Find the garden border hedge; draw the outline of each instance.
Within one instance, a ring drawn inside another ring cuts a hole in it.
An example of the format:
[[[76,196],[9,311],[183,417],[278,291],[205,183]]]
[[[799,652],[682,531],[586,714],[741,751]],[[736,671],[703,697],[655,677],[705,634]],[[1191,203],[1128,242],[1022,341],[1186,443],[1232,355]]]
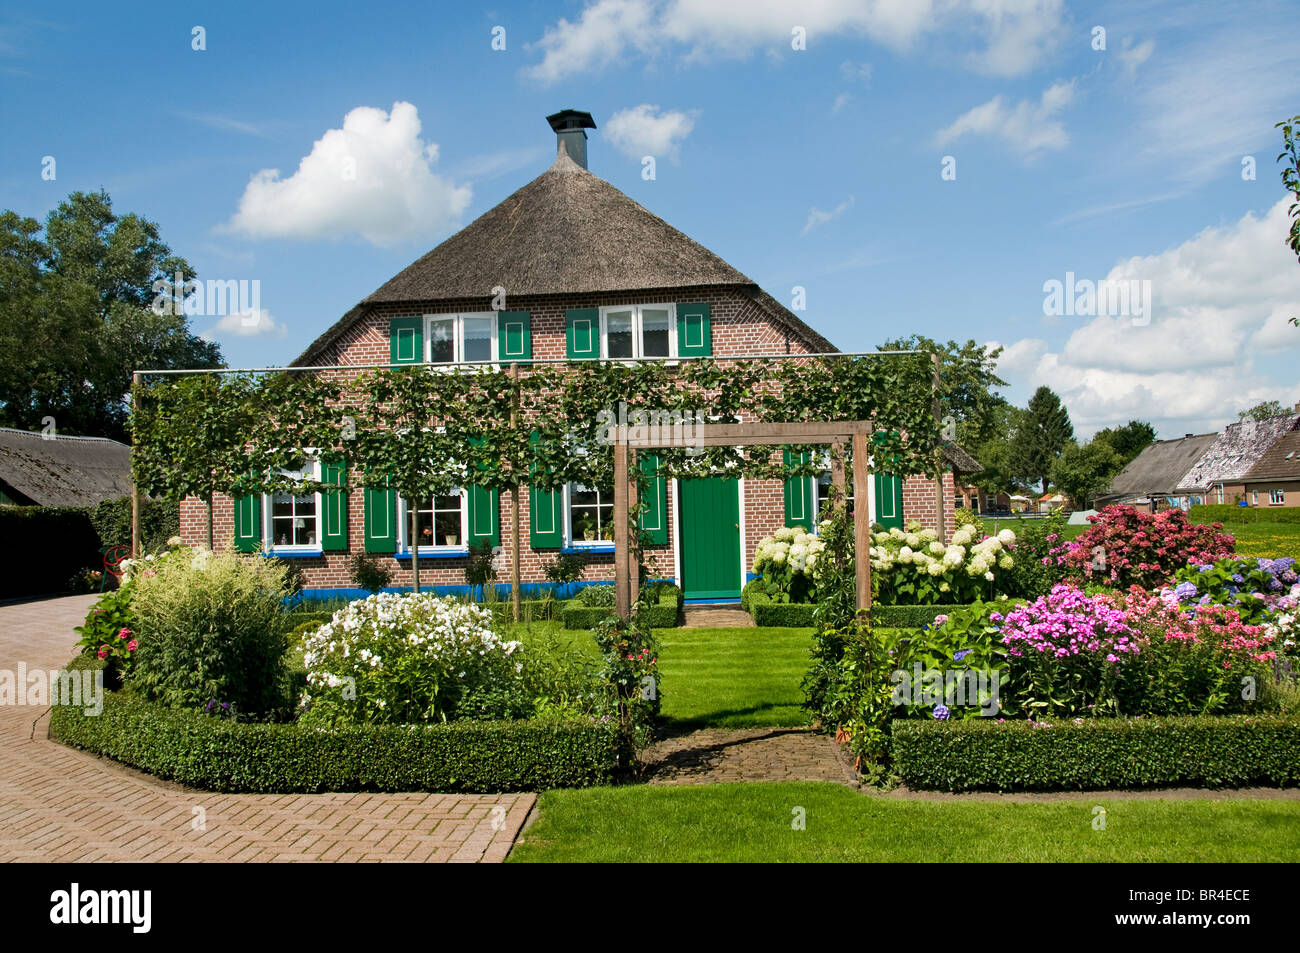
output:
[[[591,629],[608,616],[615,613],[614,606],[585,606],[577,599],[564,601],[559,614],[565,629],[574,630]],[[681,614],[682,599],[681,590],[674,585],[665,585],[661,590],[658,604],[650,607],[647,613],[647,623],[652,628],[673,628],[679,625]]]
[[[1300,717],[1293,715],[1239,715],[1126,719],[1050,720],[1051,727],[1034,727],[1029,722],[895,720],[892,725],[893,769],[910,788],[950,791],[1040,791],[1126,789],[1175,786],[1232,787],[1259,785],[1287,787],[1300,783]]]
[[[164,779],[207,790],[234,793],[302,793],[380,791],[421,791],[489,793],[587,786],[610,782],[618,767],[617,738],[611,725],[571,721],[463,722],[407,726],[366,724],[328,730],[285,724],[231,722],[195,712],[167,708],[124,692],[107,693],[101,715],[86,715],[80,707],[57,706],[51,712],[49,736],[65,744],[104,756]]]
[[[1270,523],[1284,523],[1289,524],[1300,523],[1300,508],[1291,507],[1241,506],[1226,504],[1200,504],[1191,506],[1188,513],[1189,522],[1201,524],[1219,522],[1229,526],[1233,524]]]
[[[805,603],[777,603],[753,584],[762,580],[751,580],[742,592],[741,606],[754,618],[755,626],[790,627],[811,627],[815,625],[814,614],[817,605]],[[877,603],[872,606],[871,618],[874,625],[883,628],[921,628],[932,625],[937,615],[949,613],[967,607],[959,605],[882,605]]]

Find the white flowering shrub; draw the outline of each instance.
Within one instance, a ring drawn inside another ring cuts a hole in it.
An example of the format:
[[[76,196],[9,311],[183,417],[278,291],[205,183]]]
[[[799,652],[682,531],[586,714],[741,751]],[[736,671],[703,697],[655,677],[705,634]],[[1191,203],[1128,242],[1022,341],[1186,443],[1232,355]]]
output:
[[[963,604],[994,597],[999,574],[1016,566],[1011,551],[1015,543],[1015,534],[1010,530],[980,538],[973,526],[960,526],[947,546],[939,542],[936,532],[912,521],[904,528],[873,533],[870,557],[879,600],[883,604]]]
[[[764,591],[776,602],[809,602],[815,600],[814,573],[818,558],[824,551],[824,544],[816,535],[797,528],[785,527],[762,539],[756,548],[753,573],[762,580]]]
[[[520,642],[502,640],[491,627],[491,615],[479,606],[429,594],[409,595],[381,593],[351,603],[303,640],[307,687],[302,697],[302,721],[326,724],[361,722],[407,724],[467,718],[514,718],[526,716],[532,710],[523,688]]]

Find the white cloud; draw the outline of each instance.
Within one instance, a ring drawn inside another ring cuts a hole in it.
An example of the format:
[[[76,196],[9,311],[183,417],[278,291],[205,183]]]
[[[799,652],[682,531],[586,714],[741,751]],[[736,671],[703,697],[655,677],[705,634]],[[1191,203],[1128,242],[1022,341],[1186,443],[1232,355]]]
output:
[[[872,65],[866,62],[856,63],[851,60],[845,60],[840,66],[840,75],[842,80],[849,83],[857,81],[869,83],[871,79],[873,70]]]
[[[593,0],[575,20],[560,19],[530,48],[542,50],[542,60],[527,70],[529,77],[547,83],[626,61],[630,50],[645,56],[676,50],[689,61],[713,62],[720,56],[745,57],[758,50],[789,51],[794,26],[806,29],[810,50],[820,41],[846,36],[863,37],[897,52],[907,52],[929,36],[960,45],[959,59],[976,71],[999,76],[1021,75],[1040,63],[1061,38],[1064,24],[1064,0],[806,0],[798,5],[782,0]]]
[[[966,135],[983,136],[1000,140],[1015,151],[1030,157],[1044,150],[1065,148],[1069,141],[1069,136],[1057,115],[1074,100],[1075,80],[1054,84],[1044,91],[1038,102],[1023,100],[1010,107],[1001,95],[969,110],[935,135],[936,143],[942,147]]]
[[[830,211],[825,211],[815,207],[810,209],[809,216],[801,234],[805,235],[814,229],[831,221],[840,216],[854,204],[854,196],[850,196]]]
[[[1148,326],[1135,326],[1131,318],[1098,316],[1073,331],[1063,346],[1053,352],[1041,339],[1026,339],[1010,344],[998,363],[1007,380],[1030,389],[1044,383],[1060,393],[1082,433],[1136,417],[1152,420],[1165,436],[1213,430],[1234,419],[1237,411],[1267,398],[1290,404],[1300,397],[1300,384],[1269,379],[1257,365],[1261,360],[1300,347],[1300,330],[1288,323],[1289,316],[1300,314],[1300,267],[1282,240],[1287,231],[1289,198],[1283,198],[1260,217],[1250,212],[1231,225],[1207,228],[1190,240],[1158,254],[1121,261],[1104,277],[1113,280],[1150,280],[1154,302]]]
[[[233,313],[222,316],[215,325],[199,334],[203,339],[211,341],[217,338],[240,337],[254,337],[283,338],[287,336],[287,330],[284,325],[276,321],[267,309],[250,309],[240,313]]]
[[[841,110],[851,102],[853,97],[850,93],[842,92],[836,96],[832,106],[832,113],[838,114]]]
[[[1131,79],[1135,76],[1139,67],[1149,59],[1155,48],[1155,40],[1148,39],[1139,44],[1134,45],[1131,38],[1125,37],[1121,44],[1121,48],[1116,51],[1116,55],[1126,76]]]
[[[604,127],[605,136],[613,146],[631,158],[639,160],[646,155],[670,158],[673,162],[677,161],[681,144],[694,128],[696,113],[677,111],[660,111],[660,106],[643,104],[632,108],[618,111],[609,118]]]
[[[439,152],[436,144],[423,142],[417,107],[407,102],[396,102],[390,113],[371,107],[356,107],[345,116],[342,128],[327,130],[289,178],[281,178],[279,169],[265,169],[253,174],[235,214],[222,229],[256,238],[320,239],[357,235],[380,247],[429,237],[456,223],[472,198],[469,186],[456,186],[431,170]]]

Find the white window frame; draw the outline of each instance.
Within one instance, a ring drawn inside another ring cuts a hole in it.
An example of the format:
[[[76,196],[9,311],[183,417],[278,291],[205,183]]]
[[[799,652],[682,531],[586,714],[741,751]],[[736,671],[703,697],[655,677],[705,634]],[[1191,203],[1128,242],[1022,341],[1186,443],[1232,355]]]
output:
[[[575,481],[565,484],[563,490],[563,508],[564,518],[562,530],[566,549],[589,549],[603,546],[607,547],[613,545],[613,539],[603,539],[598,537],[592,540],[577,540],[572,538],[572,489],[578,486],[587,487],[587,485]],[[608,492],[596,486],[595,491],[603,496],[599,499],[599,506],[604,507],[603,494],[607,492],[611,495],[609,503],[611,512],[609,525],[613,526],[613,494],[612,487]]]
[[[814,511],[812,515],[813,534],[819,533],[820,525],[821,502],[819,499],[818,486],[820,475],[815,475],[809,478],[811,484],[810,499]],[[821,473],[833,479],[833,472],[831,468],[831,450],[818,451],[819,456],[816,462],[823,466]],[[856,502],[854,495],[854,481],[846,477],[846,483],[845,488],[846,502]],[[869,498],[869,515],[874,522],[874,509]]]
[[[484,312],[429,313],[423,314],[424,352],[422,356],[425,363],[431,363],[432,345],[431,329],[434,322],[454,319],[455,327],[453,338],[453,363],[459,364],[466,362],[464,340],[465,318],[490,318],[491,364],[478,364],[474,366],[496,369],[499,353],[497,311]]]
[[[599,310],[600,354],[602,360],[611,360],[632,361],[645,359],[643,352],[643,338],[642,309],[665,309],[668,313],[669,350],[668,359],[678,358],[677,322],[676,303],[645,303],[602,306]],[[611,312],[632,311],[633,356],[629,358],[610,358],[608,344],[608,316]],[[664,360],[661,356],[652,360]]]
[[[275,494],[267,493],[262,494],[262,537],[265,542],[264,551],[278,555],[314,555],[322,552],[323,513],[323,493],[314,492],[315,502],[316,544],[291,544],[279,545],[274,543],[273,498]],[[304,480],[321,481],[322,464],[318,458],[310,456],[307,464],[300,470],[281,470],[281,475],[296,476]]]
[[[433,555],[438,554],[467,555],[469,550],[468,542],[470,529],[468,507],[468,494],[465,488],[456,488],[453,492],[460,497],[461,531],[462,544],[450,546],[435,541],[433,546],[418,546],[419,555]],[[411,553],[410,538],[410,508],[408,503],[399,493],[398,498],[398,534],[397,539],[398,553],[407,555]]]
[[[1270,496],[1269,505],[1285,505],[1285,490],[1278,488],[1280,489],[1271,489],[1269,492]]]
[[[1259,490],[1252,490],[1252,505],[1257,506],[1259,505]]]

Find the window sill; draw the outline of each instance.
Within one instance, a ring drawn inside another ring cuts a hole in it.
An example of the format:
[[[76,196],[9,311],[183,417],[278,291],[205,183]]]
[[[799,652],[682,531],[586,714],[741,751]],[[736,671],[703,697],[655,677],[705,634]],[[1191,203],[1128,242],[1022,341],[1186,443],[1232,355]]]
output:
[[[591,543],[568,544],[561,549],[561,554],[586,553],[613,553],[615,550],[615,544],[611,542],[595,542]]]
[[[313,548],[294,548],[290,549],[282,548],[273,548],[268,551],[262,551],[263,556],[269,558],[304,558],[319,557],[323,555],[323,549],[318,547]]]
[[[419,555],[420,560],[463,558],[469,556],[468,547],[456,547],[454,548],[442,548],[431,550],[420,550]],[[408,550],[396,553],[394,558],[400,561],[410,561],[412,553]]]

